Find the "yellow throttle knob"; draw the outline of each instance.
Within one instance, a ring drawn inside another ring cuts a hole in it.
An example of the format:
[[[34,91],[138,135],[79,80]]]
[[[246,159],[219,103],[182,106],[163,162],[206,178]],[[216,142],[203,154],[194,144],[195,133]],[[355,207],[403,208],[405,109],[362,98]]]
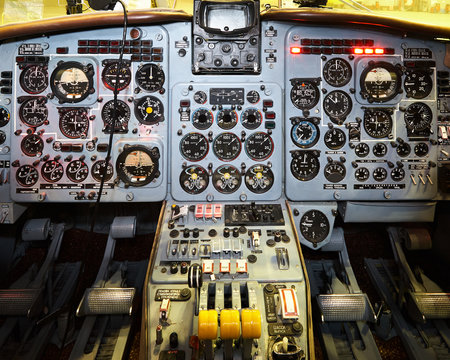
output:
[[[218,315],[216,310],[200,310],[198,318],[198,338],[201,340],[213,340],[217,338],[218,326]]]
[[[240,315],[238,310],[225,309],[220,312],[220,332],[222,340],[231,339],[238,339],[240,335]]]
[[[261,315],[259,310],[255,309],[241,309],[242,337],[245,339],[255,339],[261,337]]]

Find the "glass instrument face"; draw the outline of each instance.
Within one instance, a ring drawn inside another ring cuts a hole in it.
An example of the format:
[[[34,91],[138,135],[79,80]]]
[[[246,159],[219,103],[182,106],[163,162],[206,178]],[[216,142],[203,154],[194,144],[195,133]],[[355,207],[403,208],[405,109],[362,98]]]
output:
[[[114,91],[115,89],[117,80],[118,80],[117,91],[123,90],[128,87],[131,81],[132,77],[130,68],[126,64],[122,64],[122,66],[119,71],[119,62],[115,61],[114,62],[110,62],[106,64],[102,72],[102,79],[104,86],[110,90]]]
[[[324,213],[318,210],[310,210],[305,213],[302,217],[300,221],[300,227],[299,225],[301,235],[307,240],[314,244],[320,243],[321,241],[325,240],[329,233],[330,229],[330,225],[328,219]]]
[[[385,102],[391,100],[399,93],[401,85],[401,72],[392,64],[385,62],[376,62],[368,65],[361,75],[360,83],[362,95],[370,101],[379,102]]]
[[[245,149],[248,156],[252,159],[256,161],[260,161],[264,160],[268,158],[272,155],[274,148],[274,144],[272,138],[266,133],[261,132],[257,132],[250,135],[247,139],[245,143]]]
[[[126,133],[128,130],[128,124],[131,116],[131,112],[128,104],[121,100],[117,100],[117,106],[115,115],[114,113],[114,100],[109,100],[111,101],[106,102],[102,109],[102,113],[101,113],[104,124],[104,129],[102,130],[106,133],[110,133],[113,128],[114,128],[115,133]],[[115,120],[115,127],[113,125]]]
[[[233,133],[226,132],[228,133],[223,133],[218,135],[214,140],[213,145],[213,150],[218,159],[222,161],[229,161],[233,160],[238,157],[240,153],[242,148],[240,139]]]
[[[242,179],[239,170],[233,166],[229,165],[222,165],[215,170],[213,174],[212,181],[215,189],[219,192],[229,194],[234,192],[240,187]]]
[[[364,111],[364,128],[368,135],[374,138],[382,138],[387,137],[391,133],[393,124],[391,116],[387,110],[379,109],[369,109]]]
[[[318,158],[313,152],[309,151],[298,151],[293,157],[290,167],[291,168],[291,172],[295,178],[301,181],[307,181],[311,180],[316,177],[319,171],[320,167],[320,163]]]
[[[194,195],[202,193],[208,186],[209,182],[209,177],[207,171],[203,167],[199,166],[190,166],[185,168],[181,171],[179,180],[182,188],[185,192]]]
[[[22,70],[19,81],[21,86],[24,91],[30,94],[38,94],[44,91],[48,86],[48,71],[47,66],[39,65],[29,65]]]
[[[291,90],[290,95],[291,100],[293,105],[299,109],[304,110],[313,108],[319,102],[320,98],[320,93],[319,89],[317,85],[310,81],[302,81],[300,80],[295,82]]]
[[[106,160],[97,160],[92,166],[91,171],[91,175],[94,180],[101,183],[103,175],[105,178],[104,182],[107,182],[111,180],[113,176],[114,172],[113,165],[109,162],[105,173]]]
[[[69,163],[66,168],[66,175],[71,182],[79,183],[83,182],[87,177],[89,174],[89,169],[87,165],[84,161],[80,160],[74,160]]]
[[[207,138],[203,135],[199,133],[189,133],[182,138],[180,142],[180,152],[184,158],[190,161],[199,161],[206,157],[209,150],[209,144]]]
[[[257,164],[252,166],[246,171],[245,178],[245,183],[248,189],[254,193],[261,194],[259,193],[264,193],[271,189],[274,182],[274,175],[272,171],[269,166]]]
[[[25,187],[30,187],[37,183],[37,182],[39,178],[39,174],[36,168],[30,165],[23,165],[18,168],[18,169],[16,173],[16,180],[19,185]]]
[[[315,145],[319,139],[320,135],[319,129],[317,125],[316,125],[310,121],[306,120],[301,120],[293,125],[291,132],[291,138],[296,146],[303,148],[309,148]]]
[[[21,145],[21,149],[24,154],[31,157],[35,156],[39,156],[41,155],[44,148],[44,143],[42,139],[39,135],[35,134],[31,134],[26,136],[22,139]]]
[[[53,183],[58,182],[62,178],[64,174],[64,170],[63,165],[59,162],[55,160],[49,160],[43,164],[41,170],[41,176],[48,182]]]
[[[22,122],[27,125],[31,127],[37,127],[43,125],[47,121],[48,117],[48,109],[46,105],[47,98],[43,97],[33,97],[24,101],[20,107],[19,112],[19,116]]]
[[[136,101],[134,113],[136,117],[141,124],[146,125],[153,125],[159,122],[164,121],[164,107],[162,102],[157,98],[153,96],[146,96]]]
[[[145,64],[137,70],[135,79],[140,88],[148,92],[154,92],[159,90],[163,87],[165,80],[165,76],[164,72],[160,66],[153,64]]]
[[[59,125],[61,133],[68,138],[73,139],[86,138],[88,133],[89,127],[89,122],[88,115],[85,108],[76,108],[74,109],[60,109],[60,118]]]
[[[339,58],[335,58],[327,61],[323,68],[323,76],[325,81],[330,85],[336,87],[341,87],[347,84],[351,80],[352,74],[352,69],[350,65],[346,60]]]
[[[90,94],[94,92],[93,85],[93,79],[94,71],[92,65],[84,65],[78,62],[72,61],[68,62],[61,62],[53,72],[50,80],[53,93],[58,98],[61,103],[75,103],[80,102],[87,98]]]
[[[127,185],[137,187],[147,185],[157,177],[159,164],[159,150],[156,148],[150,149],[141,145],[127,146],[118,157],[116,163],[116,171],[119,178]]]

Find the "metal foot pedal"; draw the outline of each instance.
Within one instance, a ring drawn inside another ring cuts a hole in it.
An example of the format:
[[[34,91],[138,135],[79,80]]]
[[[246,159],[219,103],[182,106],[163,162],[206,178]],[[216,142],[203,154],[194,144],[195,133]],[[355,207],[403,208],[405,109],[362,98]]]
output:
[[[435,320],[438,319],[450,319],[450,293],[423,293],[409,292],[407,298],[407,307],[408,313],[414,320],[422,322],[431,319]]]
[[[81,302],[77,310],[77,316],[102,315],[113,315],[120,314],[131,315],[133,308],[133,301],[135,293],[135,288],[91,288],[87,289]]]
[[[322,322],[332,321],[337,322],[360,321],[375,322],[375,317],[373,309],[366,294],[321,294],[316,297],[321,314],[321,318]]]
[[[36,317],[41,311],[44,305],[44,292],[42,288],[40,289],[14,289],[0,290],[0,316],[26,316],[30,318]]]

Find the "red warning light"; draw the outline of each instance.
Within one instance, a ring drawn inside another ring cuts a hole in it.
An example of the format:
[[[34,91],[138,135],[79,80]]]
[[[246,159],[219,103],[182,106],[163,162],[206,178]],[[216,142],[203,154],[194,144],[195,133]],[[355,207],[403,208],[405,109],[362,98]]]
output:
[[[354,54],[362,54],[364,53],[364,49],[360,48],[354,48],[353,50]]]
[[[370,48],[365,48],[364,50],[364,54],[372,54],[374,53],[374,49]]]
[[[384,49],[382,48],[376,48],[375,50],[375,54],[381,55],[384,54]]]
[[[293,54],[300,54],[301,52],[301,48],[299,47],[291,47],[290,49],[290,53]]]

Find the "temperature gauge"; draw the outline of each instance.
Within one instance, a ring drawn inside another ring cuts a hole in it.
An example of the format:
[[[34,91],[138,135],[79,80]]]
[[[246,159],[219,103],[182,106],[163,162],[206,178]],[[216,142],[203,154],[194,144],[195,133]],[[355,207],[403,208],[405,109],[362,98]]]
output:
[[[209,177],[207,171],[203,167],[199,166],[190,166],[183,169],[180,175],[179,181],[181,186],[184,191],[190,194],[194,194],[194,195],[202,193],[208,186],[209,182]]]
[[[64,173],[64,169],[62,165],[62,164],[55,160],[49,160],[43,164],[41,170],[41,174],[42,176],[47,182],[54,183],[58,181],[63,177]]]
[[[272,171],[268,166],[264,165],[257,164],[250,167],[247,171],[245,175],[245,183],[248,189],[254,193],[260,194],[266,192],[271,189],[274,182],[274,175]]]
[[[214,187],[218,192],[229,194],[234,192],[240,187],[241,183],[241,176],[239,170],[233,166],[229,165],[223,165],[216,169],[213,175],[212,179]]]
[[[87,165],[84,161],[80,160],[75,160],[70,162],[67,166],[66,170],[66,174],[69,180],[76,183],[80,183],[84,181],[87,177],[89,173],[89,169]]]
[[[257,128],[261,125],[262,121],[262,115],[260,111],[256,109],[252,108],[248,109],[247,109],[243,112],[241,116],[241,120],[242,124],[246,129],[253,130]]]
[[[197,110],[193,113],[192,120],[194,127],[200,130],[204,130],[209,128],[212,125],[213,121],[213,116],[212,112],[206,109],[202,108]]]
[[[21,165],[23,166],[19,167],[16,173],[16,179],[18,184],[24,187],[30,187],[34,185],[38,181],[39,177],[38,171],[33,166],[29,165]]]
[[[236,111],[235,111],[231,109],[225,109],[218,112],[217,117],[217,123],[219,127],[225,130],[229,130],[231,129],[237,124],[238,118]]]

